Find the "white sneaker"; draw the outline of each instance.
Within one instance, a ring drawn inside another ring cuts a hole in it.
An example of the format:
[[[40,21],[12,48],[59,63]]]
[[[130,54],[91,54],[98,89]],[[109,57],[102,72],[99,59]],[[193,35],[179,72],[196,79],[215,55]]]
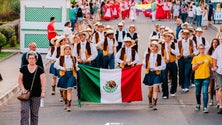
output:
[[[164,96],[161,98],[166,99],[167,99],[167,96]]]
[[[170,95],[173,97],[177,96],[176,95],[175,93]]]
[[[190,89],[186,88],[184,90],[185,94],[187,92],[189,92],[189,90]]]

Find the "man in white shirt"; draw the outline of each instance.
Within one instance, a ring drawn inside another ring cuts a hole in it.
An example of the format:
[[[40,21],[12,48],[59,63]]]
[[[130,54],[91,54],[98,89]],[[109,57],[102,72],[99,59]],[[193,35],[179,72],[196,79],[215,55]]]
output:
[[[178,57],[181,58],[178,60],[179,70],[179,82],[182,88],[183,92],[189,92],[190,82],[190,78],[191,68],[191,62],[193,57],[198,54],[198,51],[196,49],[196,45],[194,41],[190,39],[190,32],[187,30],[183,30],[182,35],[183,39],[178,41],[178,47],[180,54]]]
[[[106,36],[102,46],[103,46],[103,50],[102,48],[103,54],[103,68],[109,69],[107,68],[114,69],[115,67],[115,65],[114,56],[116,52],[116,46],[118,46],[118,44],[115,39],[114,36],[114,32],[113,30],[109,30],[106,32]]]
[[[126,35],[126,33],[123,29],[123,24],[121,21],[118,25],[118,29],[116,31],[115,36],[117,43],[118,41],[117,51],[119,51],[123,46],[123,41]]]
[[[119,50],[115,57],[115,61],[120,64],[121,69],[122,68],[131,67],[137,64],[138,62],[139,64],[139,57],[137,52],[135,51],[137,50],[132,49],[133,44],[134,46],[134,41],[128,37],[125,37],[124,42],[124,47]]]
[[[90,35],[86,32],[81,31],[79,34],[80,39],[80,43],[76,44],[75,44],[73,52],[73,55],[76,57],[79,64],[89,65],[92,66],[92,61],[97,57],[98,53],[95,46],[91,43],[86,40],[89,36]]]
[[[162,71],[162,77],[163,81],[162,88],[163,94],[162,98],[167,99],[168,99],[169,95],[168,88],[168,73],[169,71],[171,75],[170,75],[172,80],[170,92],[171,96],[175,96],[175,95],[177,88],[177,71],[176,56],[180,55],[179,54],[179,52],[177,44],[173,41],[174,37],[170,32],[166,32],[163,34],[164,38],[164,42],[162,44],[161,51],[162,57],[163,57],[166,64],[166,69]]]
[[[196,7],[196,25],[197,27],[201,27],[202,18],[203,8],[202,10],[201,6],[198,5],[198,7]]]
[[[222,64],[221,66],[222,62],[222,44],[220,44],[216,49],[212,56],[213,58],[213,70],[215,71],[216,81],[216,86],[218,98],[219,104],[219,108],[217,113],[220,114],[222,114]]]

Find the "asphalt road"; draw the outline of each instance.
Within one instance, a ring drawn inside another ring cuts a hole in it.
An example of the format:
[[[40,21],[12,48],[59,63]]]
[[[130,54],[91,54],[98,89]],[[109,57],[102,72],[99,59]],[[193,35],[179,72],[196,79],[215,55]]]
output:
[[[143,102],[136,102],[120,104],[103,104],[87,103],[83,103],[81,108],[77,108],[77,97],[75,96],[73,98],[72,107],[72,111],[69,113],[63,110],[63,103],[59,102],[59,94],[58,90],[55,96],[50,96],[50,84],[51,76],[47,74],[47,95],[45,99],[45,107],[40,109],[39,116],[39,125],[106,125],[171,125],[220,125],[222,122],[222,115],[216,114],[216,110],[215,106],[209,107],[209,113],[205,115],[202,111],[198,112],[194,111],[195,101],[194,88],[191,88],[190,93],[183,94],[179,87],[175,97],[170,97],[169,99],[165,100],[161,98],[162,93],[159,93],[158,107],[158,111],[154,111],[148,108],[147,91],[147,87],[142,84],[143,96]],[[139,44],[139,53],[141,63],[143,58],[143,52],[147,49],[149,42],[148,38],[150,33],[154,29],[153,25],[157,23],[168,26],[173,29],[175,29],[175,25],[174,21],[161,21],[151,22],[151,20],[140,15],[134,24],[137,28],[140,37]],[[0,125],[16,125],[20,124],[20,102],[16,98],[16,94],[8,103],[7,105],[0,107]],[[212,40],[216,33],[217,32],[209,28],[204,34],[209,42]],[[116,27],[116,25],[119,20],[114,20],[116,21],[104,22],[105,24],[109,24]],[[127,20],[126,25],[132,24],[132,22]],[[46,71],[48,73],[49,66],[47,66]],[[76,96],[76,91],[74,91],[74,95]]]

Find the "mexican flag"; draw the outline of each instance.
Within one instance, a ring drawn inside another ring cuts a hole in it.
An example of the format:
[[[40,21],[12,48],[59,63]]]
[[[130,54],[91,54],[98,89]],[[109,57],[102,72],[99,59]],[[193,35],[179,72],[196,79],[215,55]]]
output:
[[[141,82],[141,69],[142,65],[138,65],[130,68],[120,69],[103,69],[86,66],[82,65],[78,65],[80,69],[79,78],[80,76],[79,87],[79,101],[95,102],[100,103],[118,103],[134,101],[141,101],[142,99]]]

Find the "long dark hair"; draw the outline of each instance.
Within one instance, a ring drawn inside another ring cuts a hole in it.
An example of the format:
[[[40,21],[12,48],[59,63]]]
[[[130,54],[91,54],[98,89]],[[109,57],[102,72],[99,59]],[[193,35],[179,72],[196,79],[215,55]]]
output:
[[[77,17],[83,17],[83,13],[81,8],[78,8],[77,15]]]
[[[219,39],[215,38],[214,38],[211,43],[211,45],[208,51],[208,55],[212,55],[212,54],[214,50],[213,45],[213,41],[216,40],[219,47],[220,41],[219,43]]]

